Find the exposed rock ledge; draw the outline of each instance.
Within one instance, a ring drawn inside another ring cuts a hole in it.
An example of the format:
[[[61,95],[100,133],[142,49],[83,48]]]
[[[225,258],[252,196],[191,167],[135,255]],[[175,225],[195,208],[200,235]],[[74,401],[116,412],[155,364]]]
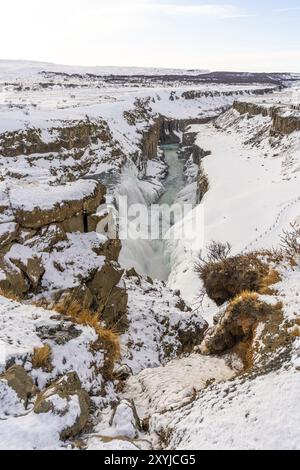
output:
[[[90,216],[95,212],[101,203],[104,203],[106,190],[104,186],[95,181],[83,180],[78,180],[76,182],[58,186],[51,186],[43,184],[35,184],[12,186],[8,191],[8,198],[17,223],[22,227],[36,229],[52,223],[61,222],[72,219],[73,224],[79,231],[84,232],[84,227],[83,214]],[[65,223],[67,231],[73,231],[70,224]],[[78,219],[76,224],[74,217]]]
[[[294,109],[287,106],[270,106],[262,104],[257,104],[252,102],[234,101],[233,108],[241,114],[247,114],[250,116],[261,115],[265,117],[269,116],[272,120],[272,125],[271,132],[279,133],[284,134],[290,134],[295,131],[300,131],[300,110]]]
[[[94,233],[101,217],[95,213],[100,204],[105,202],[105,187],[96,181],[78,180],[79,181],[59,186],[51,186],[43,184],[16,186],[2,183],[0,187],[1,212],[0,235],[0,288],[2,293],[22,299],[31,299],[35,296],[46,298],[55,303],[59,302],[62,296],[67,294],[72,301],[81,304],[83,308],[92,308],[102,314],[104,319],[111,316],[114,320],[125,313],[127,305],[127,296],[125,290],[117,285],[123,273],[117,262],[121,246],[119,240],[110,240],[103,234]]]

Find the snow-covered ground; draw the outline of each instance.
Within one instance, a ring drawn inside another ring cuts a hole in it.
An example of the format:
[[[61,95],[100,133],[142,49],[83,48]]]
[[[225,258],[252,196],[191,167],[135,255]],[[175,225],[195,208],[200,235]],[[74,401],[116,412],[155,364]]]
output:
[[[201,250],[205,251],[206,246],[213,240],[231,243],[233,253],[250,250],[278,246],[283,229],[287,229],[291,223],[298,219],[300,215],[300,148],[299,131],[283,137],[269,137],[270,118],[259,115],[248,119],[247,115],[241,116],[236,110],[230,110],[213,123],[199,126],[193,124],[189,131],[199,133],[195,144],[206,150],[210,150],[212,154],[205,157],[201,162],[208,177],[210,186],[201,203],[204,214],[204,238],[199,237],[192,246],[187,239],[172,242],[169,248],[172,252],[173,264],[174,268],[169,279],[169,285],[174,288],[180,288],[185,299],[193,302],[199,290],[199,282],[193,272],[193,262]],[[199,205],[194,209],[195,215],[201,210]]]

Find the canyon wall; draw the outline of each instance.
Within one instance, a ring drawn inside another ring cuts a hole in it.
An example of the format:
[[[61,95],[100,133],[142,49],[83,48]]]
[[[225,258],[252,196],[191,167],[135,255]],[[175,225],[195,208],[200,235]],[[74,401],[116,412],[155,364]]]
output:
[[[241,90],[233,91],[235,90],[225,91],[209,91],[191,90],[187,91],[182,94],[182,97],[188,100],[199,98],[217,97],[224,96],[228,97],[235,96],[239,96],[247,94],[250,95],[261,95],[270,94],[279,89],[279,87],[255,89],[249,91]]]
[[[267,106],[262,104],[258,104],[251,102],[247,102],[235,101],[232,107],[242,115],[247,114],[251,116],[261,115],[265,117],[270,117],[272,121],[271,133],[278,133],[287,135],[292,133],[292,132],[300,130],[300,109],[296,109],[292,107],[286,106]]]

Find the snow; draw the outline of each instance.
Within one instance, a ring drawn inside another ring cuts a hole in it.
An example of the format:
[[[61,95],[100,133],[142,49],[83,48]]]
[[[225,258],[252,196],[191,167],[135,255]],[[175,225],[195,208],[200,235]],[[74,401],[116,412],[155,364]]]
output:
[[[155,413],[165,413],[169,410],[177,409],[193,401],[197,392],[205,387],[208,381],[218,382],[231,379],[236,373],[226,364],[224,359],[192,354],[186,357],[175,359],[168,362],[164,367],[145,369],[137,375],[130,377],[127,383],[124,396],[133,398],[139,415],[142,419]]]
[[[123,451],[136,451],[140,449],[132,442],[128,441],[124,439],[116,439],[105,437],[100,436],[96,436],[88,439],[88,443],[87,450],[93,451],[98,450],[112,451],[116,450]]]
[[[61,344],[59,340],[59,331],[68,330],[73,324],[65,320],[52,319],[55,312],[49,312],[41,308],[23,304],[0,297],[0,327],[1,355],[0,372],[3,371],[6,363],[14,361],[24,366],[31,374],[40,389],[44,388],[49,382],[71,371],[76,371],[86,390],[95,392],[102,387],[102,378],[100,372],[96,373],[97,368],[101,368],[104,362],[104,352],[100,350],[96,352],[90,350],[90,345],[97,340],[97,335],[91,327],[75,325],[75,335],[68,338],[66,333],[67,340]],[[47,372],[40,369],[33,369],[30,360],[34,348],[41,347],[46,342],[51,348],[51,358],[52,370]],[[44,336],[48,339],[42,341]]]
[[[173,269],[169,278],[169,287],[180,288],[185,299],[193,304],[199,290],[199,282],[193,272],[192,260],[196,260],[198,253],[202,250],[213,240],[232,243],[233,253],[243,251],[278,246],[280,234],[300,215],[299,168],[299,133],[296,132],[275,145],[270,142],[268,134],[270,119],[259,115],[248,120],[246,115],[241,117],[235,110],[231,110],[217,120],[220,130],[212,124],[191,126],[189,130],[199,133],[195,144],[212,153],[201,161],[210,183],[210,187],[201,204],[204,212],[203,230],[204,238],[198,237],[193,244],[184,239],[170,245],[173,261]],[[256,145],[245,143],[252,137],[258,136],[260,132],[265,132]]]
[[[200,314],[182,311],[178,309],[177,305],[180,299],[174,292],[164,286],[162,282],[156,281],[152,284],[143,278],[124,278],[125,285],[128,295],[128,312],[129,328],[121,337],[122,363],[130,367],[133,373],[135,374],[146,368],[155,367],[165,363],[169,360],[177,355],[177,351],[181,349],[180,336],[180,331],[191,330],[196,326],[200,328],[206,325]]]
[[[297,404],[300,397],[300,376],[298,372],[291,370],[262,376],[241,383],[237,380],[230,383],[225,383],[204,392],[191,406],[169,415],[158,415],[153,418],[152,429],[157,430],[171,426],[172,435],[167,448],[181,450],[210,449],[239,450],[279,450],[288,449],[299,450],[300,429],[299,428],[300,412]]]
[[[3,379],[0,379],[0,423],[4,420],[8,419],[9,416],[18,416],[25,415],[26,411],[23,403],[21,402],[16,393],[12,388],[8,386],[7,381]]]
[[[97,185],[96,181],[88,180],[78,180],[74,182],[59,186],[52,186],[36,183],[24,184],[26,185],[19,184],[14,186],[10,189],[9,194],[11,205],[14,210],[32,211],[37,208],[44,210],[50,210],[68,201],[79,201],[93,194]]]
[[[37,257],[40,261],[44,271],[42,282],[43,287],[49,291],[54,290],[68,289],[79,285],[82,278],[87,278],[90,274],[103,266],[105,261],[105,256],[97,255],[96,250],[101,244],[107,240],[105,236],[94,232],[84,233],[75,232],[67,234],[67,240],[58,242],[53,248],[51,252],[47,250],[43,251],[47,246],[47,240],[43,241],[38,235],[35,243],[31,246],[15,243],[5,255],[4,259],[14,271],[16,268],[14,262],[20,260],[26,265],[29,259]]]
[[[5,450],[52,450],[66,448],[68,444],[64,444],[60,439],[60,433],[66,428],[71,426],[75,423],[80,411],[79,401],[77,395],[72,395],[68,403],[64,399],[64,414],[61,416],[52,412],[44,414],[37,414],[32,411],[27,412],[24,416],[13,417],[0,421],[0,449]]]

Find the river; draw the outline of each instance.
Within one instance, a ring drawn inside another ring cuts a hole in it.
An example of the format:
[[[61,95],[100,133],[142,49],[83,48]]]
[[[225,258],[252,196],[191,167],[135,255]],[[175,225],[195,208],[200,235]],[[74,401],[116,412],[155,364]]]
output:
[[[128,239],[122,241],[122,250],[120,256],[120,264],[128,268],[133,266],[140,274],[149,276],[154,279],[167,280],[170,272],[171,267],[165,253],[165,244],[163,239],[151,240],[134,240]],[[168,174],[164,183],[164,193],[155,204],[172,206],[179,192],[185,186],[184,173],[184,161],[178,157],[178,144],[166,145],[161,147],[165,155],[165,160],[168,166]],[[136,184],[133,177],[127,174],[121,190],[121,194],[126,194],[129,204],[140,203],[142,202],[143,195],[140,189]],[[147,204],[145,198],[143,203]]]

